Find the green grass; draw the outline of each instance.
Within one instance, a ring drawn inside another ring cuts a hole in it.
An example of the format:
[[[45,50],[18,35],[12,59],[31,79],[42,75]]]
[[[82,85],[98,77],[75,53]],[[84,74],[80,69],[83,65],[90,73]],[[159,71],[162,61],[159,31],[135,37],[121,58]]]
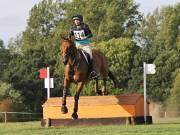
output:
[[[148,125],[122,125],[104,126],[91,126],[87,127],[83,126],[73,127],[59,127],[43,128],[40,126],[40,122],[20,122],[18,123],[0,123],[0,135],[180,135],[180,123],[175,123],[169,124],[165,123]]]
[[[178,124],[179,123],[180,125],[180,117],[176,117],[178,118],[154,118],[153,122],[156,123],[175,123],[173,124],[177,123]]]

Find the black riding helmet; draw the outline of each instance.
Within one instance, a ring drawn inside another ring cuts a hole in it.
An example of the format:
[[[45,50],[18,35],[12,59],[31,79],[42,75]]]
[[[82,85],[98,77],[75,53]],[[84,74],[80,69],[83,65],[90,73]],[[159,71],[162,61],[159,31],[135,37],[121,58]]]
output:
[[[83,22],[83,16],[79,14],[77,14],[73,16],[72,19],[75,20],[81,20],[79,21]]]

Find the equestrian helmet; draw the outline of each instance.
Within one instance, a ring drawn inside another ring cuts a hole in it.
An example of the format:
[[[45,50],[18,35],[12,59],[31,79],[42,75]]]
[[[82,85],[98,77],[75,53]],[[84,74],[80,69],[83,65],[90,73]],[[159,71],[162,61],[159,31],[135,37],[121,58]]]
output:
[[[72,19],[75,20],[81,20],[79,21],[83,22],[83,16],[79,14],[77,14],[73,16]]]

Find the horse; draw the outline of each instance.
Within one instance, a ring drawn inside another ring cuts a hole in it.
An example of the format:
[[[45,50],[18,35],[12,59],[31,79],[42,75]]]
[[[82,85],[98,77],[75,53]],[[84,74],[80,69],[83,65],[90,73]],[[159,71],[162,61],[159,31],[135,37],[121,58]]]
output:
[[[75,43],[74,45],[74,40],[73,38],[69,38],[61,37],[61,46],[60,46],[62,54],[63,62],[65,66],[64,69],[64,85],[62,99],[62,103],[61,112],[64,114],[68,113],[68,109],[66,106],[66,100],[67,92],[70,86],[70,84],[72,81],[71,73],[73,68],[73,75],[74,73],[73,80],[77,86],[77,90],[74,97],[75,102],[74,103],[74,109],[72,115],[72,119],[78,119],[78,113],[77,115],[78,109],[78,103],[79,97],[84,85],[90,81],[91,80],[93,80],[89,78],[89,66],[84,58],[84,57],[80,50],[76,48]],[[92,52],[94,61],[95,61],[96,72],[99,73],[103,80],[103,88],[101,92],[98,88],[98,78],[95,78],[95,91],[96,93],[105,95],[108,94],[106,86],[106,82],[109,76],[109,78],[113,81],[115,88],[116,86],[116,80],[114,76],[108,67],[108,63],[106,58],[104,54],[98,50],[93,50]]]

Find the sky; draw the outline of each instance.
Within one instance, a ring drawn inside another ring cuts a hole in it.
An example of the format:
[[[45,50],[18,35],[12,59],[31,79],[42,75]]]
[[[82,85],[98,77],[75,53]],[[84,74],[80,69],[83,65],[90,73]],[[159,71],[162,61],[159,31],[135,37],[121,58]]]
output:
[[[29,16],[29,12],[34,5],[39,3],[39,2],[43,0],[0,0],[0,39],[2,39],[3,40],[5,45],[7,45],[10,38],[16,38],[17,35],[23,31],[24,31],[27,25],[27,20]],[[180,0],[135,0],[136,3],[140,4],[139,10],[146,15],[148,15],[146,14],[153,11],[157,8],[162,6],[173,5],[178,2],[180,2]]]

